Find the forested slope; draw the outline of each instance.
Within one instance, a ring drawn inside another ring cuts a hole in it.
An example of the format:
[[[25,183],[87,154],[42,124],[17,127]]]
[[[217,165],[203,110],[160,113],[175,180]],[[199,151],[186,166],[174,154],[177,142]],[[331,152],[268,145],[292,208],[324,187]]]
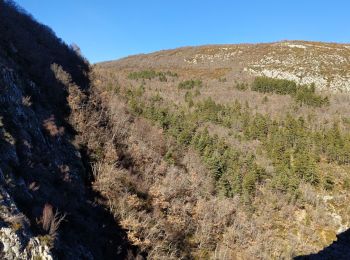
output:
[[[121,140],[128,156],[111,168],[98,168],[103,179],[97,181],[110,201],[123,226],[129,230],[129,238],[155,258],[171,257],[175,258],[254,259],[288,258],[316,253],[336,240],[336,236],[349,228],[349,209],[347,205],[349,184],[350,132],[347,87],[339,88],[329,81],[329,85],[321,85],[316,74],[320,72],[320,77],[329,77],[312,65],[307,69],[315,81],[295,80],[290,76],[251,73],[247,68],[263,55],[271,54],[271,60],[282,60],[273,69],[286,69],[285,64],[289,62],[294,71],[300,70],[313,59],[315,63],[328,59],[327,64],[335,63],[330,72],[336,78],[339,71],[346,71],[347,62],[337,63],[327,56],[317,56],[318,51],[325,50],[330,54],[344,55],[346,61],[349,57],[346,45],[302,42],[284,42],[271,44],[216,46],[184,48],[131,57],[94,65],[95,85],[106,97],[110,113],[120,115],[127,111],[127,119],[115,117],[114,124],[128,130]],[[109,188],[111,183],[117,183],[120,177],[129,188],[117,192]],[[117,180],[110,179],[108,172],[117,172]],[[338,247],[338,255],[346,256],[343,247]],[[227,51],[233,49],[238,51],[228,57]],[[300,48],[302,52],[299,61],[295,58]],[[189,62],[189,56],[198,58]],[[344,87],[349,82],[344,80]]]

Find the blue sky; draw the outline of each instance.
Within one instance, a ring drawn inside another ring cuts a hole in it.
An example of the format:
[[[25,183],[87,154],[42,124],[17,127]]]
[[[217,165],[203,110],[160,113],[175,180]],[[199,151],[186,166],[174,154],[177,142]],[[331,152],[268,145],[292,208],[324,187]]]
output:
[[[30,13],[39,21],[51,27],[57,35],[69,44],[74,42],[80,47],[84,55],[92,62],[111,60],[134,54],[143,53],[185,46],[228,43],[248,43],[268,42],[294,39],[350,43],[350,1],[346,0],[219,0],[120,0],[61,0],[57,1],[39,0],[17,0],[16,2]]]

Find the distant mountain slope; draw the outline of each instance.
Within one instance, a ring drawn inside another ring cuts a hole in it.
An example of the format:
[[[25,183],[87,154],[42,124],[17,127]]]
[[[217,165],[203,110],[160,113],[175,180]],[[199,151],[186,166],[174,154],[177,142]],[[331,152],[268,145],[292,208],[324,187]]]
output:
[[[350,44],[344,44],[298,41],[283,41],[283,42],[256,44],[220,45],[193,47],[188,47],[171,50],[161,51],[149,54],[131,56],[117,61],[105,62],[98,65],[105,67],[119,67],[124,69],[141,67],[170,68],[175,71],[187,70],[191,73],[196,73],[202,76],[217,77],[225,77],[229,79],[235,80],[243,78],[250,78],[259,75],[263,75],[271,77],[294,80],[299,83],[306,84],[314,82],[319,89],[328,89],[336,91],[350,91]]]

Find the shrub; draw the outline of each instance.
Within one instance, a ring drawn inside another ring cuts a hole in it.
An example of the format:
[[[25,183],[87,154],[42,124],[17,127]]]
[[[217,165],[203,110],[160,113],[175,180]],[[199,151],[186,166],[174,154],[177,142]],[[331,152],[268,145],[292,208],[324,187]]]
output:
[[[350,188],[350,178],[348,177],[344,179],[343,185],[342,185],[345,190],[349,190]]]
[[[248,89],[248,83],[236,83],[234,86],[235,89],[239,90],[244,91]]]
[[[194,95],[196,97],[201,95],[199,94],[201,94],[199,89],[198,86],[195,90]]]
[[[142,70],[144,71],[132,72],[128,74],[128,79],[134,80],[138,80],[140,79],[144,80],[146,79],[151,80],[155,78],[159,78],[157,79],[162,82],[167,82],[167,76],[170,77],[178,77],[178,75],[169,71],[165,72],[159,72],[152,70]]]
[[[192,93],[189,91],[188,90],[185,94],[185,102],[190,102],[188,101],[192,100]]]
[[[62,215],[61,216],[57,210],[54,214],[53,209],[53,208],[50,204],[46,203],[43,209],[42,217],[41,221],[43,230],[47,232],[49,235],[54,236],[55,236],[60,224],[64,220],[66,215],[64,214]]]
[[[265,97],[262,99],[262,104],[266,104],[268,101],[269,100],[267,96],[263,96]]]
[[[181,89],[193,89],[195,87],[201,87],[202,85],[202,81],[200,80],[185,80],[187,81],[182,81],[184,82],[179,83],[178,88]]]
[[[175,160],[174,158],[172,149],[169,149],[164,156],[165,161],[166,161],[170,164],[175,164]]]
[[[323,185],[324,189],[329,191],[332,190],[333,190],[334,186],[334,181],[331,175],[327,174],[324,179],[324,181]]]

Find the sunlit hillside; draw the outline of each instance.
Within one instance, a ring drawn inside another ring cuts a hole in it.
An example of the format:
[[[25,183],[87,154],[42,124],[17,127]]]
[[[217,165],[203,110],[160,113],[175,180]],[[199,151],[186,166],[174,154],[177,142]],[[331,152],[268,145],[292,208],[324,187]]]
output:
[[[349,227],[348,191],[349,187],[350,134],[348,82],[349,45],[306,42],[281,42],[269,44],[213,46],[184,48],[128,57],[117,61],[101,63],[94,66],[94,81],[113,117],[112,123],[124,132],[119,141],[125,154],[117,165],[99,165],[98,172],[103,178],[97,184],[109,199],[124,228],[129,229],[129,238],[154,258],[170,257],[227,259],[238,258],[288,258],[317,252],[334,241],[337,235]],[[128,184],[128,188],[117,191],[110,185],[121,181]]]

